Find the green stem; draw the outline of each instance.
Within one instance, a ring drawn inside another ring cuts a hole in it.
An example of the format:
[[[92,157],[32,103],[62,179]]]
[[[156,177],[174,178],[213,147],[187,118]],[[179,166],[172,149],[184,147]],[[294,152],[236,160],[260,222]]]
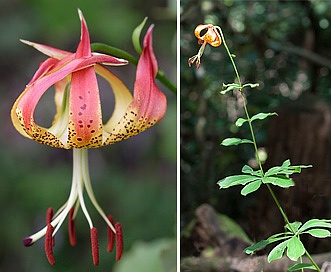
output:
[[[318,272],[321,272],[321,270],[312,257],[305,248],[305,254],[311,262],[315,267]]]
[[[92,51],[96,51],[106,53],[112,55],[116,57],[125,59],[129,61],[131,63],[137,66],[138,62],[138,59],[132,55],[123,50],[101,43],[92,43],[91,46]],[[158,69],[158,74],[157,72],[156,78],[165,86],[171,91],[174,93],[177,93],[177,89],[169,79],[165,76],[164,72],[160,69]]]
[[[263,176],[264,176],[264,172],[262,166],[262,164],[260,158],[258,154],[258,148],[256,142],[255,135],[250,117],[247,107],[246,100],[245,96],[242,89],[243,89],[239,73],[232,55],[227,45],[222,31],[220,27],[216,28],[219,30],[222,38],[222,41],[233,66],[236,76],[239,86],[239,90],[244,103],[243,105],[245,112],[246,117],[249,125],[249,127],[253,142],[255,153],[256,158],[258,162],[259,167]]]
[[[249,113],[248,112],[247,106],[246,99],[244,95],[242,90],[240,90],[241,95],[243,100],[243,104],[245,112],[246,117],[248,121],[250,131],[254,147],[255,153],[255,154],[259,167],[261,171],[261,175],[264,176],[264,173],[261,161],[258,153],[258,149],[256,141],[255,135],[252,124]]]
[[[295,231],[294,230],[290,224],[289,220],[286,214],[282,208],[281,205],[271,187],[269,184],[266,184],[266,185],[276,204],[285,221],[287,225],[288,225],[291,230],[291,232],[295,234]]]
[[[220,27],[216,27],[220,32],[224,46],[230,59],[235,72],[239,87],[238,89],[239,89],[241,96],[243,100],[243,105],[245,113],[249,126],[250,132],[252,139],[254,147],[256,157],[259,167],[260,168],[262,177],[264,177],[264,173],[261,161],[258,152],[258,147],[256,141],[255,135],[250,116],[248,112],[246,98],[243,92],[243,85],[242,85],[238,70],[234,61],[233,56],[230,51],[227,45],[222,31]],[[294,234],[296,233],[292,227],[287,216],[274,192],[269,184],[266,184],[267,187],[272,197],[282,216],[284,220],[289,227],[292,233]],[[320,268],[319,267],[313,259],[306,249],[305,250],[305,254],[318,271],[321,272]]]

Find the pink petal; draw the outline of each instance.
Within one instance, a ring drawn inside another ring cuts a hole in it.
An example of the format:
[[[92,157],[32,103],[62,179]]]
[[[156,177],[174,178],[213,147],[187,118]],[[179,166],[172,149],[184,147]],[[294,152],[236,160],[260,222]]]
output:
[[[144,39],[144,48],[138,63],[135,83],[134,88],[134,99],[127,109],[122,119],[117,122],[111,130],[108,125],[107,131],[109,135],[105,142],[105,145],[114,143],[126,139],[139,133],[154,125],[163,118],[166,110],[166,97],[158,88],[154,79],[157,72],[157,64],[152,46],[152,32],[153,28],[151,25]]]
[[[154,124],[162,119],[166,111],[166,98],[164,94],[160,91],[156,84],[154,80],[158,70],[157,63],[153,50],[152,43],[152,36],[153,26],[151,26],[148,31],[144,39],[144,48],[140,59],[137,68],[135,85],[134,86],[134,100],[132,106],[138,109],[138,119],[147,120],[144,122]]]
[[[66,57],[72,53],[49,46],[32,42],[24,40],[21,39],[20,41],[28,45],[33,47],[44,54],[53,58],[60,60]]]
[[[75,59],[61,67],[57,67],[57,69],[50,69],[48,73],[39,78],[35,79],[33,83],[27,86],[23,93],[19,97],[16,101],[13,107],[11,116],[15,127],[22,135],[36,140],[44,144],[52,145],[58,147],[63,147],[57,136],[45,131],[34,122],[33,114],[37,104],[43,94],[54,84],[62,80],[73,72],[81,70],[88,67],[93,70],[90,66],[94,65],[101,58],[92,56],[90,59]],[[105,59],[102,56],[101,59]]]
[[[97,147],[102,145],[102,119],[100,101],[98,85],[96,76],[93,66],[76,72],[72,74],[69,104],[69,114],[68,137],[68,147],[78,148],[85,147]]]
[[[99,146],[102,145],[102,119],[100,101],[98,85],[96,75],[93,67],[88,67],[73,73],[72,74],[69,103],[69,114],[68,137],[68,146],[76,148],[83,147],[91,147],[91,145]],[[84,18],[82,12],[78,9],[81,22],[81,40],[78,46],[75,56],[76,59],[84,57],[88,59],[92,58],[89,35],[86,23]]]
[[[41,63],[38,69],[30,81],[27,85],[27,86],[31,85],[34,81],[46,74],[50,70],[58,63],[58,60],[52,58],[48,58],[47,60]]]
[[[81,21],[81,41],[76,51],[76,58],[85,57],[89,57],[92,55],[90,45],[90,39],[88,31],[86,22],[81,11],[81,10],[78,9],[79,16]]]

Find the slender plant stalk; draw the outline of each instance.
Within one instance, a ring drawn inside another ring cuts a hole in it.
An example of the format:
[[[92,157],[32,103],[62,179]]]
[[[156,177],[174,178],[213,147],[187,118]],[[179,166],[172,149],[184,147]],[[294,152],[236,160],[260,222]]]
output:
[[[220,27],[216,27],[220,32],[224,46],[230,59],[236,75],[236,78],[238,82],[238,88],[240,92],[241,96],[243,100],[243,105],[245,113],[249,126],[250,132],[252,139],[255,152],[256,159],[258,163],[259,167],[261,171],[262,177],[264,177],[264,172],[258,151],[257,143],[256,142],[255,135],[250,116],[248,112],[246,98],[243,92],[243,85],[242,85],[238,70],[232,55],[227,45],[222,31]],[[282,216],[284,220],[290,229],[293,234],[297,233],[296,232],[292,227],[289,220],[280,203],[274,192],[269,184],[266,184],[267,187],[272,197]],[[321,271],[319,267],[313,259],[306,249],[305,250],[305,254],[311,262],[315,267],[318,272],[322,272]],[[302,258],[301,261],[302,263]]]

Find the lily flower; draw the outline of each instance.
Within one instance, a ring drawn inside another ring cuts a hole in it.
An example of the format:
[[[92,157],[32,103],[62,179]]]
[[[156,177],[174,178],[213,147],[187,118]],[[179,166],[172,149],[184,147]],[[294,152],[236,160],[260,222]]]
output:
[[[197,70],[200,66],[200,58],[202,57],[205,47],[207,43],[214,47],[217,47],[221,45],[222,41],[222,32],[220,28],[220,27],[212,25],[212,24],[203,25],[199,24],[195,29],[194,33],[195,35],[198,39],[198,44],[201,45],[201,46],[197,54],[189,59],[188,63],[190,67],[193,63],[196,63]],[[205,33],[202,36],[201,33]]]
[[[116,66],[127,65],[128,61],[103,54],[91,52],[89,33],[82,12],[78,10],[81,23],[81,40],[75,53],[68,52],[45,45],[22,40],[22,41],[49,56],[40,66],[23,92],[16,100],[11,111],[11,118],[14,126],[23,136],[53,147],[68,149],[73,149],[73,173],[71,189],[68,200],[54,214],[52,207],[46,212],[46,226],[34,234],[24,238],[22,244],[29,246],[45,235],[45,253],[50,264],[54,266],[55,262],[53,253],[54,237],[67,217],[70,245],[76,245],[75,228],[75,220],[78,209],[81,207],[90,227],[93,263],[98,266],[99,258],[97,231],[87,210],[83,196],[84,187],[94,206],[108,226],[108,251],[112,250],[114,242],[116,240],[116,259],[120,260],[123,249],[123,240],[121,223],[114,224],[112,216],[106,215],[98,203],[94,195],[89,175],[88,162],[88,148],[95,148],[115,143],[124,140],[141,132],[154,125],[163,118],[166,110],[166,97],[158,88],[155,82],[155,78],[158,68],[152,45],[152,25],[143,40],[143,51],[138,63],[134,87],[133,96],[121,80],[100,64]],[[34,116],[35,109],[42,95],[54,84],[55,92],[56,115],[50,128],[43,127],[35,123]],[[109,84],[114,92],[115,104],[113,114],[106,123],[102,123],[102,115],[100,98],[96,73],[104,78]]]

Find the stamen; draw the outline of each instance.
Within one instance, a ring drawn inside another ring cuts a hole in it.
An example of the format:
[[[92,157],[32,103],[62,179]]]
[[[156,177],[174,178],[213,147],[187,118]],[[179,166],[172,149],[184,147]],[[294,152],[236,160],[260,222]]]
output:
[[[112,223],[110,222],[100,206],[97,201],[94,195],[90,179],[88,163],[88,149],[82,149],[82,156],[84,156],[82,160],[83,162],[82,168],[83,170],[83,178],[85,187],[89,197],[92,203],[101,216],[105,221],[110,228],[111,228],[114,233],[116,232],[114,227]]]
[[[115,224],[116,234],[116,259],[117,261],[120,260],[121,257],[123,252],[123,235],[122,231],[121,222],[120,224],[119,222]]]
[[[46,213],[46,224],[48,227],[48,224],[51,224],[53,216],[53,210],[50,206],[50,209],[49,207]],[[52,238],[52,245],[54,248],[55,244],[55,240],[53,236]]]
[[[53,265],[55,264],[55,259],[53,253],[53,248],[52,250],[53,245],[53,241],[52,243],[53,238],[52,236],[54,229],[54,227],[49,223],[47,226],[47,230],[45,236],[45,244],[44,244],[46,256],[50,264]]]
[[[73,219],[73,216],[75,208],[73,207],[70,209],[68,221],[68,225],[69,239],[71,246],[75,246],[76,244],[76,228],[75,219]]]
[[[98,243],[97,230],[94,226],[90,231],[91,240],[92,256],[93,262],[96,267],[99,263],[99,250]]]
[[[108,243],[107,252],[112,252],[114,244],[114,241],[115,235],[112,229],[108,226],[107,228],[108,232]],[[113,216],[109,215],[108,218],[108,220],[112,223],[110,224],[114,224],[114,221]]]
[[[49,207],[46,213],[46,225],[50,224],[52,220],[53,216],[53,210],[50,206],[50,209]]]
[[[90,229],[94,228],[93,227],[93,224],[86,207],[85,202],[83,197],[84,183],[84,177],[82,174],[85,164],[84,150],[82,149],[73,149],[74,170],[74,175],[76,169],[76,174],[79,175],[73,178],[73,179],[77,178],[77,184],[78,196],[81,207],[84,214],[88,222]]]

